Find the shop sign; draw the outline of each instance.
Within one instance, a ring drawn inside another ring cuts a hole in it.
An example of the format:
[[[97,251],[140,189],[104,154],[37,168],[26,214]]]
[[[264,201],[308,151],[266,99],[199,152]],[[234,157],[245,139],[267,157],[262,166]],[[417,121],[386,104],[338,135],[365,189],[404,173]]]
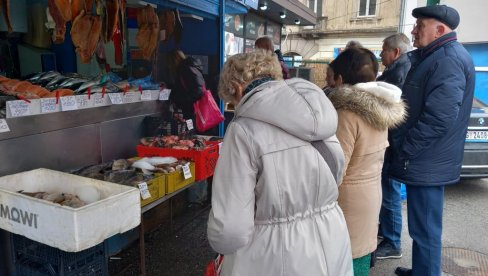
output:
[[[5,119],[0,119],[0,133],[7,132],[11,131],[10,130],[8,125]]]
[[[38,214],[33,213],[22,210],[15,207],[11,207],[7,205],[0,204],[0,217],[21,224],[36,228],[37,230],[37,220]]]

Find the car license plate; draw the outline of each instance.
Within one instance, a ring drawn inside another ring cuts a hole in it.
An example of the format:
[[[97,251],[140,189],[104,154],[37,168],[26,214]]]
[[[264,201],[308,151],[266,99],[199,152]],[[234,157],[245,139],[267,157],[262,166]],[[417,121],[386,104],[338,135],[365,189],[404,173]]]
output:
[[[468,131],[466,135],[466,140],[480,142],[488,142],[488,131]]]

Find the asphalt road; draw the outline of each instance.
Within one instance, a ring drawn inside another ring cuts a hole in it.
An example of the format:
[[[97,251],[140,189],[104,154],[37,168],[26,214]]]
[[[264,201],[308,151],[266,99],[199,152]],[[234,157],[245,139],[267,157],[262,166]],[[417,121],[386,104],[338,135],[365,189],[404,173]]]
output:
[[[485,263],[481,264],[479,259],[475,260],[466,255],[448,262],[457,266],[446,267],[444,275],[481,275],[488,275],[488,179],[481,180],[466,180],[445,189],[445,197],[443,244],[444,249],[469,250],[464,252],[475,252]],[[206,222],[208,215],[208,209],[203,209],[196,218],[191,217],[197,212],[199,208],[190,208],[186,215],[175,218],[175,226],[181,229],[171,235],[166,224],[162,226],[157,230],[146,235],[146,257],[147,275],[201,276],[205,266],[214,254],[206,239]],[[370,275],[394,275],[394,271],[397,266],[411,267],[411,240],[408,234],[406,218],[406,201],[403,205],[403,231],[402,236],[403,258],[393,260],[378,260],[375,267],[371,270]],[[139,250],[137,242],[133,246],[123,251],[109,262],[110,275],[139,275]],[[188,224],[188,217],[192,222]]]
[[[475,180],[464,180],[457,184],[445,188],[445,199],[443,223],[443,248],[459,248],[484,254],[484,260],[488,260],[488,179],[479,179]],[[397,266],[411,267],[411,246],[412,242],[408,234],[408,230],[406,218],[406,202],[403,203],[403,219],[402,242],[403,256],[401,259],[389,260],[378,260],[375,267],[369,274],[382,276],[395,275],[394,271]],[[467,270],[455,273],[451,269],[446,269],[443,265],[444,275],[488,275],[488,271],[478,271],[474,273],[468,274]],[[473,268],[477,264],[472,264]]]

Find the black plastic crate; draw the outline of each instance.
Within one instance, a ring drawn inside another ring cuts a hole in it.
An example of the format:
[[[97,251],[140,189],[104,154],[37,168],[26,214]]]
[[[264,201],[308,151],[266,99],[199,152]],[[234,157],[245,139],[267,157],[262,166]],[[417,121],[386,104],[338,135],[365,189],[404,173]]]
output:
[[[29,239],[19,235],[12,234],[13,261],[15,268],[15,274],[20,276],[29,275],[37,276],[38,275],[59,275],[66,276],[108,275],[108,259],[105,241],[95,246],[79,252],[66,252]]]

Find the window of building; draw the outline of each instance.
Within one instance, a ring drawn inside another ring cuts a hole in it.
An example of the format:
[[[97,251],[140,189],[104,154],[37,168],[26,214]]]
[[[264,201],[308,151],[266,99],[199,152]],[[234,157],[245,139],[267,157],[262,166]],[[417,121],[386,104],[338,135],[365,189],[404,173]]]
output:
[[[308,0],[308,8],[309,8],[315,12],[318,16],[322,16],[322,0]]]
[[[374,16],[376,13],[376,0],[359,0],[359,5],[358,16]]]

